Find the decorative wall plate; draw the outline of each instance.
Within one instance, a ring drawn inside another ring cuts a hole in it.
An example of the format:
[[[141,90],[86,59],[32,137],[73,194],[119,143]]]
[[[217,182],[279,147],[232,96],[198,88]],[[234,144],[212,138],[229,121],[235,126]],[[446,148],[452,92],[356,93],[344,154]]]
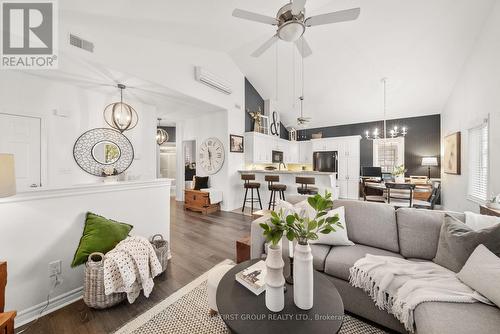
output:
[[[122,173],[128,169],[132,163],[134,158],[134,152],[133,147],[128,138],[116,130],[107,128],[97,128],[88,131],[81,135],[75,143],[73,150],[74,159],[79,166],[86,172],[92,175],[99,176],[107,176],[111,170],[113,175],[117,175]]]

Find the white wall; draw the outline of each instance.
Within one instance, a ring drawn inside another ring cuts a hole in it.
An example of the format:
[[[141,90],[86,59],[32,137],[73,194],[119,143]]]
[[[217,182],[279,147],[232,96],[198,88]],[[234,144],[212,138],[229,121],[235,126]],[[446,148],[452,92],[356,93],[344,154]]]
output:
[[[177,133],[181,131],[183,121],[188,135],[203,124],[205,137],[217,136],[224,144],[226,152],[226,159],[224,167],[214,178],[218,188],[224,189],[224,202],[222,206],[222,210],[233,210],[240,206],[241,189],[237,171],[244,166],[243,154],[229,152],[229,134],[244,135],[244,75],[227,54],[183,45],[125,35],[121,36],[115,32],[111,34],[105,30],[74,20],[66,23],[62,17],[61,38],[65,39],[66,35],[71,32],[76,34],[95,43],[95,50],[93,54],[71,47],[63,46],[63,57],[59,59],[63,67],[65,58],[69,60],[77,58],[89,62],[96,62],[145,80],[164,86],[183,94],[213,105],[214,110],[200,110],[200,116],[196,118],[189,117],[183,120],[176,120]],[[229,96],[195,81],[194,76],[194,66],[202,66],[224,80],[232,87],[233,92]],[[216,124],[212,120],[212,114],[224,110],[226,116],[214,116],[220,119]],[[180,167],[182,153],[179,149],[178,156],[178,171]],[[178,200],[182,199],[182,187],[178,187]],[[179,140],[184,137],[179,135],[177,141],[179,148]],[[200,119],[208,121],[201,125]],[[164,121],[170,121],[164,117]]]
[[[500,193],[500,156],[499,151],[500,141],[500,18],[500,2],[496,1],[489,17],[466,64],[453,92],[442,115],[442,137],[461,130],[462,136],[462,175],[451,175],[443,173],[442,177],[443,183],[443,193],[442,198],[443,204],[447,209],[461,211],[468,210],[479,211],[479,205],[467,199],[468,175],[468,141],[467,130],[480,124],[484,118],[490,116],[490,193]]]
[[[62,260],[62,273],[63,283],[53,292],[49,310],[82,297],[82,291],[84,265],[72,269],[70,265],[82,234],[86,212],[90,211],[109,218],[134,225],[131,234],[149,237],[160,232],[168,241],[170,237],[170,181],[128,182],[113,184],[95,184],[87,186],[73,187],[62,190],[46,190],[38,191],[33,194],[27,193],[10,198],[0,199],[0,214],[1,219],[0,250],[1,258],[8,262],[8,281],[6,297],[7,310],[18,310],[17,326],[37,315],[44,305],[49,289],[48,264],[53,261]]]
[[[2,71],[0,78],[0,113],[34,116],[42,119],[42,152],[41,156],[42,164],[42,186],[47,187],[57,187],[101,181],[101,178],[92,176],[83,171],[75,162],[73,156],[73,146],[77,138],[86,131],[98,127],[108,127],[104,121],[102,113],[105,106],[119,98],[119,94],[105,94],[101,92],[88,90],[72,85],[21,72],[7,71]],[[156,111],[154,107],[130,99],[131,104],[135,107],[139,114],[139,122],[136,128],[124,133],[131,141],[136,156],[127,174],[144,179],[151,179],[155,177],[156,153],[155,135],[156,121]],[[67,117],[54,116],[54,109],[66,113]]]

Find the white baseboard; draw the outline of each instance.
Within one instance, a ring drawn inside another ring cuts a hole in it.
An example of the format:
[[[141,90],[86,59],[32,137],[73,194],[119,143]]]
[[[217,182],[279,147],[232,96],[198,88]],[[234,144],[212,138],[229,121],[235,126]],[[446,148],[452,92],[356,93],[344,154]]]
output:
[[[79,287],[71,291],[64,293],[53,298],[49,299],[50,303],[46,310],[40,315],[40,313],[45,306],[46,305],[46,301],[19,312],[18,313],[15,319],[15,326],[16,328],[28,323],[36,319],[39,315],[42,316],[46,315],[72,303],[82,298],[83,296],[83,287]]]

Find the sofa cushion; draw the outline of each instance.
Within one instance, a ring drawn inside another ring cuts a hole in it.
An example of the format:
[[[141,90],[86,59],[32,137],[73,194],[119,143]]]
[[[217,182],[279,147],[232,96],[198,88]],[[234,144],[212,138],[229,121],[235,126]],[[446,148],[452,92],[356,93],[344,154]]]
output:
[[[407,258],[417,258],[431,260],[435,257],[438,246],[441,226],[443,222],[445,214],[442,212],[438,212],[429,210],[402,208],[396,211],[397,223],[399,238],[400,254]]]
[[[314,269],[320,271],[324,271],[326,257],[330,251],[331,247],[332,246],[320,244],[313,244],[315,245],[310,245],[312,254],[313,256],[313,265]]]
[[[485,334],[493,334],[499,332],[500,324],[500,309],[495,307],[480,303],[467,304],[457,303],[433,302],[427,302],[421,304],[415,309],[414,316],[417,333],[428,334],[441,334],[445,333],[462,334],[478,333]]]
[[[434,262],[455,272],[459,272],[469,257],[478,245],[482,244],[485,246],[497,256],[500,256],[500,225],[496,225],[476,231],[473,230],[468,226],[462,222],[450,216],[446,216],[440,232],[440,238],[436,255]]]
[[[402,258],[400,254],[368,246],[358,244],[353,246],[333,246],[326,258],[325,267],[325,273],[326,273],[335,277],[343,279],[347,281],[349,278],[349,270],[354,264],[358,260],[362,258],[367,254],[386,256],[392,256]]]
[[[395,252],[399,252],[398,235],[396,220],[395,208],[387,204],[348,200],[335,200],[332,207],[337,208],[343,206],[345,207],[345,215],[348,234],[349,239],[355,243],[379,248]]]

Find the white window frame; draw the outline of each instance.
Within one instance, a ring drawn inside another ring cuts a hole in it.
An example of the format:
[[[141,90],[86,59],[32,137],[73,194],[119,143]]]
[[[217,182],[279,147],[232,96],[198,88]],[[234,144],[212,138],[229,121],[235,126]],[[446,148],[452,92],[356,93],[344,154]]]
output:
[[[483,204],[487,202],[489,195],[490,183],[489,185],[490,177],[490,137],[489,120],[485,119],[483,123],[475,127],[468,129],[468,148],[467,146],[468,154],[468,174],[467,195],[467,199],[476,203]],[[486,179],[481,181],[486,184],[483,194],[479,194],[474,191],[473,185],[477,183],[481,177]],[[476,173],[473,169],[479,159],[481,165],[480,169],[486,169],[483,176],[477,176],[477,174],[481,174],[481,172]]]
[[[405,137],[398,137],[396,138],[388,138],[384,139],[382,138],[373,140],[373,167],[381,167],[379,161],[379,146],[383,145],[392,144],[396,144],[398,148],[398,152],[397,161],[394,167],[401,166],[399,165],[404,165],[405,161],[404,159],[405,155]],[[388,171],[386,172],[390,173],[393,171]]]

